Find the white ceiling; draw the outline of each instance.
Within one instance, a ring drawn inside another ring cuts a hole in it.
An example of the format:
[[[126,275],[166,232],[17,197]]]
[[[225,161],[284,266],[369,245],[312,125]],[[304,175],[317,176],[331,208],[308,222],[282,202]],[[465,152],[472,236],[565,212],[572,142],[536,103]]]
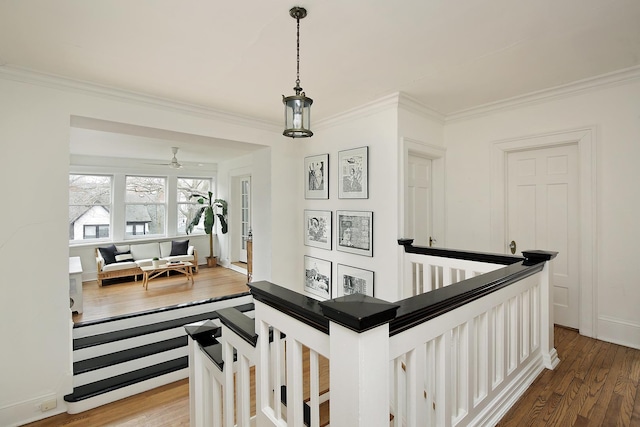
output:
[[[309,15],[301,21],[300,80],[307,95],[314,99],[312,120],[324,119],[395,92],[403,92],[444,115],[517,96],[640,65],[640,0],[331,0],[316,1],[274,0],[217,1],[211,0],[1,0],[0,5],[0,64],[30,69],[239,114],[277,123],[283,119],[281,96],[293,94],[296,66],[296,24],[287,11],[294,5],[306,7]]]

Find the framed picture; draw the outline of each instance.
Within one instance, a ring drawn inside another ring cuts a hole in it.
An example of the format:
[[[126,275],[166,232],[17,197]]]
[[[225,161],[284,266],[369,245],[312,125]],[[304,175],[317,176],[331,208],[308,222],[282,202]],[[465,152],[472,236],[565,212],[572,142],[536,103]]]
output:
[[[304,212],[304,245],[330,250],[332,249],[332,211],[306,210]]]
[[[338,158],[339,166],[339,172],[338,179],[339,193],[338,195],[340,199],[368,198],[368,147],[365,146],[360,148],[352,149],[339,152]]]
[[[305,274],[304,291],[323,300],[331,298],[331,284],[332,262],[308,256],[304,255],[304,262]]]
[[[374,273],[375,272],[349,266],[338,264],[337,269],[337,297],[358,293],[374,297]]]
[[[305,199],[329,199],[329,184],[328,180],[329,174],[329,154],[323,154],[314,156],[306,157],[304,161],[305,173]]]
[[[353,253],[368,256],[373,256],[373,212],[365,211],[337,211],[337,249],[341,251]]]

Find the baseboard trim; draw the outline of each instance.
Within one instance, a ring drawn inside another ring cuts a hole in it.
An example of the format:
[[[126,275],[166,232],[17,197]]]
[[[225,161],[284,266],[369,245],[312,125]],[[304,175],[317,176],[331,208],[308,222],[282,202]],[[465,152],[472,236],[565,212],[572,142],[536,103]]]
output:
[[[640,349],[640,324],[607,316],[598,316],[597,339],[632,348]]]
[[[15,403],[0,408],[0,425],[10,427],[15,427],[20,426],[37,421],[66,412],[67,408],[63,393],[59,395],[54,394],[45,395]],[[45,401],[56,398],[57,405],[54,409],[44,412],[40,411],[40,404]]]

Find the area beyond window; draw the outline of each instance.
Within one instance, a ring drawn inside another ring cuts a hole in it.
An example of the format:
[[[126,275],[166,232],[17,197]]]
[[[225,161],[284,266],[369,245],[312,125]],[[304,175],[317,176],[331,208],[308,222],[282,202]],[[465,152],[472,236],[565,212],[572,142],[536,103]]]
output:
[[[74,171],[69,177],[69,239],[72,244],[95,241],[122,241],[128,239],[138,239],[185,235],[186,225],[190,223],[201,205],[197,203],[197,198],[189,197],[193,194],[207,195],[213,188],[213,181],[212,177],[144,176],[135,174],[119,173],[108,175],[91,174],[83,171]],[[204,234],[204,228],[202,222],[193,229],[194,234]]]
[[[197,202],[197,197],[190,197],[193,195],[207,195],[211,187],[211,180],[199,178],[177,178],[177,230],[178,234],[185,234],[186,227],[193,219],[195,215],[202,205]],[[204,233],[204,214],[197,226],[193,229],[195,233]]]
[[[166,178],[162,177],[134,176],[127,176],[125,180],[125,222],[126,228],[125,237],[154,236],[162,236],[166,235],[165,225],[166,211]]]
[[[111,176],[91,175],[79,175],[71,174],[69,178],[69,240],[105,239],[110,237],[112,193],[112,180]]]

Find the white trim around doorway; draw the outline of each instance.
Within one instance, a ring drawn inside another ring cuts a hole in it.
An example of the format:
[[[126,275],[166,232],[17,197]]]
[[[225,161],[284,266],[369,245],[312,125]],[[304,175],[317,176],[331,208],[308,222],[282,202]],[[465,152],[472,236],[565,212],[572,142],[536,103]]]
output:
[[[596,145],[595,137],[597,129],[593,126],[579,129],[527,136],[494,142],[491,149],[491,190],[491,250],[498,253],[506,253],[506,187],[507,183],[506,172],[507,155],[511,152],[571,144],[578,145],[579,167],[579,186],[580,246],[581,250],[580,259],[580,334],[591,337],[597,337],[596,325],[597,301],[596,295],[597,287],[595,282],[596,274]]]

